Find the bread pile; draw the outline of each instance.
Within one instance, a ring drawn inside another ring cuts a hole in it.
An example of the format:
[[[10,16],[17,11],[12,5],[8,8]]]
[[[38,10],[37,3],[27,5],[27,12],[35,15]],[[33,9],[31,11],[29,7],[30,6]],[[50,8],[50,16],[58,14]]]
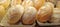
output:
[[[40,23],[49,23],[47,22],[55,23],[59,23],[60,21],[60,16],[59,18],[60,14],[60,8],[59,10],[60,6],[59,8],[59,1],[56,6],[58,7],[54,8],[55,4],[54,4],[50,2],[46,2],[46,0],[0,0],[0,5],[1,3],[0,8],[0,25],[6,26],[9,25],[19,25],[19,23],[22,23],[24,25],[31,25],[37,22],[38,21]],[[49,0],[47,0],[47,1],[48,1]]]

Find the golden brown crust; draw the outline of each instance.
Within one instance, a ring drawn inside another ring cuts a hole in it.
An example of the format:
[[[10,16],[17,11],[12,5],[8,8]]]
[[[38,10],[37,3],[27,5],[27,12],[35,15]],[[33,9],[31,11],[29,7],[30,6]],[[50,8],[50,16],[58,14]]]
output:
[[[30,6],[34,6],[34,4],[32,0],[24,0],[22,3],[22,5],[26,8]]]
[[[37,10],[33,7],[27,7],[26,9],[25,7],[25,12],[22,18],[23,25],[24,24],[30,24],[34,23],[36,16],[36,14]]]
[[[4,8],[7,8],[9,5],[11,1],[9,0],[1,0],[0,3],[3,7],[4,5]]]
[[[34,6],[38,11],[40,7],[44,5],[45,1],[46,0],[31,0],[34,2]]]
[[[14,24],[18,22],[20,19],[21,21],[21,18],[24,12],[24,7],[20,5],[16,5],[16,7],[11,7],[9,11],[7,12],[9,13],[8,18],[9,18],[8,23],[10,24]]]
[[[53,10],[51,6],[51,4],[50,6],[47,2],[48,5],[42,6],[39,10],[37,14],[37,20],[40,22],[47,22],[50,18],[53,12]]]
[[[6,13],[5,9],[1,4],[0,7],[0,23],[1,21],[3,18],[3,17],[5,14]]]
[[[12,0],[11,2],[11,6],[15,6],[19,4],[19,5],[22,4],[22,0]]]

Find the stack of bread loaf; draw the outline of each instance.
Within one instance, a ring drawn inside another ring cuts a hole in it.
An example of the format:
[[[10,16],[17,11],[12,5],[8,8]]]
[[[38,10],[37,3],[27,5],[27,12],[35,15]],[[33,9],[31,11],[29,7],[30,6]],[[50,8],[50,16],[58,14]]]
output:
[[[47,1],[51,1],[51,2],[46,2],[46,0],[0,0],[0,25],[8,26],[7,25],[17,25],[17,24],[22,23],[23,25],[32,25],[32,24],[36,23],[37,20],[39,23],[46,23],[47,22],[48,23],[48,22],[51,22],[51,23],[57,23],[58,22],[59,23],[60,22],[60,17],[59,17],[60,16],[60,9],[59,9],[60,7],[59,7],[59,3],[60,1],[57,2],[56,8],[53,7],[55,6],[55,1],[54,0],[47,0]],[[50,3],[53,2],[53,3]],[[7,11],[6,11],[7,8]],[[54,3],[54,4],[53,4]],[[9,7],[9,8],[8,8]]]

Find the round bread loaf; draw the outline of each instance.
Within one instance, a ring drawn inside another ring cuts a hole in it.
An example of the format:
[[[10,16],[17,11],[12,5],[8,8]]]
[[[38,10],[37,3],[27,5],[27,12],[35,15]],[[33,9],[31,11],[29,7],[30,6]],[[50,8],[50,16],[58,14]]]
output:
[[[6,14],[2,20],[1,23],[5,25],[5,23],[8,24],[12,24],[10,25],[15,24],[20,20],[21,20],[21,18],[24,12],[24,7],[20,5],[15,5],[17,6],[13,6],[9,9],[8,10]]]
[[[38,11],[40,7],[44,5],[45,1],[46,0],[32,0],[34,4],[34,6]]]
[[[9,16],[10,18],[8,22],[8,23],[13,24],[17,23],[20,19],[21,21],[21,18],[24,12],[24,7],[20,5],[16,5],[16,6],[11,8],[9,12]]]
[[[25,7],[25,11],[22,17],[22,23],[25,24],[29,24],[27,25],[32,24],[33,24],[35,20],[36,16],[36,13],[37,11],[34,7],[30,6],[26,8]]]
[[[53,8],[51,4],[50,6],[48,2],[46,2],[45,5],[40,8],[37,14],[37,19],[38,21],[43,23],[49,21],[51,16],[53,13]]]

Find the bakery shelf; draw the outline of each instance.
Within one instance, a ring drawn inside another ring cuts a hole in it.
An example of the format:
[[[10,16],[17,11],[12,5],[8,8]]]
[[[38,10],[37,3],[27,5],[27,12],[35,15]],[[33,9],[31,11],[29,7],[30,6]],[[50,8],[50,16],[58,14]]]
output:
[[[60,25],[60,23],[41,23],[37,21],[38,25],[41,26],[56,26]]]

